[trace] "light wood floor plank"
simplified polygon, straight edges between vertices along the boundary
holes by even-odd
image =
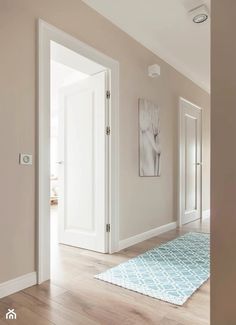
[[[61,245],[54,247],[52,271],[52,280],[38,286],[34,286],[23,291],[0,300],[0,325],[13,324],[14,321],[5,321],[5,314],[8,308],[15,308],[17,315],[17,319],[14,324],[21,325],[42,325],[46,324],[67,325],[93,325],[97,324],[106,325],[176,325],[209,325],[209,311],[210,281],[206,283],[181,307],[177,306],[152,298],[94,279],[95,275],[159,245],[190,231],[198,231],[209,232],[209,221],[205,220],[202,224],[198,221],[189,224],[180,229],[174,230],[133,246],[113,255],[103,254]]]

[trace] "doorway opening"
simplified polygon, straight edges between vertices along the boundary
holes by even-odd
[[[51,235],[51,270],[53,270],[52,266],[57,264],[54,260],[54,255],[57,256],[58,244],[62,244],[104,253],[108,253],[108,233],[107,229],[109,208],[108,203],[109,165],[109,134],[105,131],[109,121],[109,104],[105,94],[109,87],[109,71],[104,67],[55,42],[51,41],[50,48],[50,104],[51,108],[50,129],[50,193],[51,211],[50,215]]]
[[[62,244],[64,250],[72,246],[76,248],[90,250],[101,253],[111,253],[116,251],[118,246],[118,191],[118,160],[117,156],[118,148],[118,75],[119,67],[118,63],[78,40],[50,25],[40,20],[39,25],[39,104],[38,147],[38,284],[50,279],[50,265],[58,266],[58,258]]]

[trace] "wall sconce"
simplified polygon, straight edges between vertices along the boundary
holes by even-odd
[[[159,77],[161,72],[160,70],[160,66],[157,64],[155,64],[148,67],[148,75],[149,77],[154,78]]]

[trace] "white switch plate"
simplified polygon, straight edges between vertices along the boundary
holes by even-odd
[[[21,153],[20,156],[19,161],[21,165],[32,165],[32,156],[31,154],[27,154]]]

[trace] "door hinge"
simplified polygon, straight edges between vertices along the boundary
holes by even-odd
[[[109,99],[110,99],[111,95],[111,93],[108,89],[106,92],[106,98]]]
[[[111,229],[110,224],[106,224],[106,232],[110,232]]]
[[[111,134],[111,130],[110,126],[107,126],[106,129],[106,135],[110,135]]]

